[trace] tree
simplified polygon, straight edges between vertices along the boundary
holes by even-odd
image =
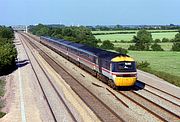
[[[125,54],[129,53],[127,52],[129,51],[125,49],[120,47],[117,47],[115,50],[120,53]]]
[[[162,46],[160,45],[155,42],[151,47],[152,50],[155,51],[162,51],[164,50],[160,47]]]
[[[17,52],[15,46],[14,47],[13,42],[4,38],[0,38],[0,75],[2,75],[2,74],[7,72],[14,67],[15,67],[15,61],[17,54]]]
[[[159,39],[155,39],[154,42],[156,43],[160,43],[162,41]]]
[[[14,38],[14,34],[12,28],[10,27],[6,28],[8,27],[0,27],[0,38],[3,38],[10,39]]]
[[[14,33],[12,28],[10,27],[0,26],[0,75],[2,75],[6,73],[15,67],[15,61],[17,54],[17,52],[12,40],[14,37]]]
[[[176,34],[174,40],[174,42],[180,42],[180,32]]]
[[[177,42],[173,43],[172,47],[172,51],[180,51],[180,42]]]
[[[100,48],[112,50],[114,49],[114,44],[109,41],[110,40],[105,40],[104,42],[103,40],[102,46],[101,44]]]
[[[64,26],[60,28],[56,28],[51,26],[48,26],[40,24],[36,26],[31,26],[30,31],[31,32],[36,35],[40,36],[42,35],[54,37],[67,40],[70,41],[77,42],[75,43],[80,43],[90,46],[94,47],[98,47],[98,44],[100,41],[96,39],[94,35],[92,34],[91,30],[83,26],[77,27],[73,26],[69,27],[64,27]]]
[[[136,50],[149,50],[149,47],[153,39],[152,38],[151,32],[150,34],[149,32],[145,30],[141,30],[137,32],[137,36],[134,36],[132,42],[134,42],[135,43],[134,48]]]
[[[162,42],[168,42],[171,41],[167,38],[164,38],[163,37]]]
[[[46,26],[42,24],[38,24],[37,26],[32,26],[29,30],[31,33],[32,31],[32,34],[40,36],[50,36],[49,33],[49,27]]]
[[[172,46],[172,51],[180,51],[180,32],[176,34],[174,40],[173,39],[174,42]]]
[[[50,34],[48,34],[49,32],[49,28],[45,27],[43,27],[39,29],[36,33],[36,35],[41,36],[48,36]]]

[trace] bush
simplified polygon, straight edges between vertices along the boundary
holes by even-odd
[[[149,68],[150,65],[151,64],[146,61],[141,61],[143,62],[137,62],[137,68],[140,69]]]
[[[130,45],[128,49],[129,50],[137,50],[136,46],[134,45]]]
[[[10,39],[14,38],[14,34],[12,28],[10,27],[6,28],[8,27],[1,27],[0,25],[0,38],[3,38]]]
[[[124,43],[127,41],[122,40],[119,42]]]
[[[5,91],[5,87],[4,89],[5,85],[5,81],[4,80],[0,80],[0,97],[4,95]]]
[[[156,43],[160,43],[162,41],[159,39],[155,39],[154,42]]]
[[[76,27],[77,26],[72,26],[68,27],[64,26],[59,28],[55,27],[49,27],[48,25],[44,25],[40,24],[36,26],[30,26],[32,27],[28,30],[32,33],[36,35],[43,35],[48,36],[55,37],[79,43],[85,44],[92,47],[98,47],[98,43],[101,41],[95,38],[95,37],[90,30],[91,29],[89,29],[84,26]]]
[[[127,54],[128,52],[129,51],[125,49],[120,47],[116,47],[118,48],[115,48],[115,52],[116,51],[123,54]]]
[[[2,72],[3,73],[4,73],[9,70],[13,67],[15,66],[15,61],[17,54],[17,52],[13,44],[7,43],[8,44],[1,45],[0,48],[0,76]]]
[[[172,46],[172,51],[180,51],[180,32],[176,34],[174,39],[173,40],[174,42]]]
[[[180,42],[174,42],[172,46],[172,51],[180,51]]]
[[[63,39],[63,36],[60,34],[58,34],[54,36],[56,38]]]
[[[113,50],[114,48],[114,44],[109,41],[110,40],[105,40],[104,42],[103,40],[102,46],[101,44],[100,48],[105,49]]]
[[[7,114],[3,112],[0,112],[0,118],[1,118]]]
[[[160,47],[162,46],[156,43],[154,43],[151,47],[152,50],[155,51],[162,51],[164,50]]]
[[[167,38],[163,38],[162,41],[163,42],[169,42],[171,41]]]
[[[11,71],[11,68],[12,70],[15,66],[15,61],[17,54],[17,52],[12,40],[13,36],[13,32],[8,28],[4,29],[3,30],[6,30],[4,31],[0,31],[0,35],[4,37],[2,38],[0,38],[0,75],[6,74],[7,73]],[[2,30],[1,27],[0,26],[0,30]],[[8,35],[9,33],[10,35],[10,36]],[[3,28],[5,28],[4,26]],[[2,34],[3,33],[5,34]]]
[[[1,80],[0,81],[0,98],[3,96],[4,96],[5,90],[5,81]],[[5,107],[4,106],[4,101],[0,99],[0,109],[1,111],[1,108]],[[0,111],[0,112],[0,118],[4,116],[6,113]]]

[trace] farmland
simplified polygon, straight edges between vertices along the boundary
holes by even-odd
[[[103,41],[105,40],[116,41],[114,40],[118,41],[125,40],[123,41],[128,41],[132,40],[133,36],[135,36],[138,31],[139,30],[120,30],[118,31],[92,31],[92,32],[95,36],[97,39],[101,39]],[[151,32],[153,39],[159,39],[163,40],[161,39],[166,38],[170,39],[174,38],[175,34],[179,33],[178,32],[178,30],[146,30],[150,32]]]
[[[93,34],[106,33],[112,33],[125,32],[133,32],[137,33],[139,31],[137,30],[119,30],[115,31],[92,31]],[[148,30],[146,31],[153,32],[176,32],[179,30]]]
[[[155,70],[160,71],[166,72],[173,75],[178,76],[180,76],[180,52],[161,51],[160,52],[154,51],[129,51],[129,55],[135,58],[135,60],[140,62],[141,61],[148,61],[150,63],[150,67]]]
[[[170,43],[159,43],[157,44],[161,45],[162,48],[166,51],[167,51],[171,50],[172,46],[173,43],[169,42]],[[125,49],[128,49],[129,46],[135,44],[133,43],[114,43],[114,46],[117,47],[121,47]]]
[[[125,40],[123,41],[128,41],[132,40],[133,36],[137,35],[135,34],[137,33],[131,34],[132,33],[128,34],[110,34],[100,35],[96,35],[94,36],[98,39],[101,39],[103,41],[105,40],[116,41],[114,40],[118,41]],[[153,40],[154,39],[159,39],[166,38],[170,39],[174,38],[174,36],[179,32],[163,32],[159,33],[152,33]]]
[[[156,75],[159,77],[160,77],[171,83],[176,84],[178,87],[179,85],[180,71],[180,61],[179,63],[180,57],[180,52],[176,52],[170,51],[172,47],[173,43],[171,42],[159,42],[161,43],[157,43],[166,51],[128,51],[128,55],[132,56],[137,62],[148,61],[146,62],[150,63],[150,68],[144,69],[146,71]],[[122,31],[93,31],[93,33],[97,39],[101,39],[102,41],[106,40],[110,40],[114,45],[114,47],[121,47],[127,50],[130,45],[134,45],[134,43],[130,42],[137,33],[138,30],[124,30]],[[153,39],[158,39],[162,40],[164,38],[168,38],[169,40],[173,39],[178,32],[177,30],[149,30],[147,31],[151,32]]]

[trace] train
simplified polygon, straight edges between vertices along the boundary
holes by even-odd
[[[67,59],[74,63],[78,66],[87,71],[100,80],[107,84],[114,89],[116,89],[119,87],[130,86],[134,86],[137,80],[137,74],[136,63],[134,59],[128,55],[114,52],[108,51],[101,49],[82,44],[69,41],[63,39],[59,39],[51,37],[45,36],[41,36],[40,39],[40,43],[48,47]]]

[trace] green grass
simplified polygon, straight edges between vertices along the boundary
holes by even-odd
[[[0,81],[0,97],[2,97],[4,95],[5,91],[5,81],[1,80]],[[4,103],[0,98],[0,110],[1,110],[3,106],[4,108]],[[6,113],[0,111],[0,118],[4,116]]]
[[[107,35],[96,35],[94,36],[98,39],[101,39],[103,41],[105,40],[116,41],[114,40],[119,41],[123,40],[128,41],[132,40],[133,36],[137,34],[109,34]]]
[[[170,42],[166,43],[159,43],[161,46],[165,51],[128,51],[129,53],[127,54],[131,56],[138,62],[146,61],[150,63],[150,68],[142,69],[145,71],[154,74],[159,77],[175,85],[180,86],[180,52],[176,52],[170,51],[173,43]],[[126,41],[130,41],[133,37],[133,36],[137,34],[109,34],[105,35],[95,35],[95,37],[102,40],[102,41],[105,40],[115,41],[115,40],[119,41],[123,40]],[[173,39],[177,33],[177,32],[158,32],[156,33],[152,33],[153,39],[160,39],[164,38]],[[119,42],[115,43],[113,42],[116,48],[117,47],[121,47],[126,49],[131,45],[134,43],[121,43]],[[103,31],[106,33],[110,32],[109,31],[107,32]],[[102,33],[102,32],[98,32],[98,33]],[[172,30],[167,30],[170,31]]]
[[[96,35],[94,36],[98,39],[101,39],[102,41],[106,40],[115,41],[115,40],[119,41],[124,40],[124,41],[128,41],[132,40],[133,36],[137,35],[135,34],[108,34],[106,35]],[[160,39],[164,38],[173,39],[178,32],[163,32],[159,33],[152,33],[153,40],[154,39]]]
[[[129,49],[127,48],[131,45],[134,45],[134,43],[114,43],[115,47],[121,47],[125,49]],[[163,49],[167,51],[171,50],[173,43],[157,43],[160,44]]]
[[[0,81],[0,96],[3,96],[5,91],[5,87],[4,89],[5,85],[5,81],[1,80]]]
[[[0,112],[0,118],[1,118],[7,114],[3,112]]]
[[[93,34],[104,33],[110,33],[123,32],[137,32],[139,30],[119,30],[115,31],[92,31]],[[177,31],[179,30],[146,30],[152,32],[158,32],[160,31],[164,32],[168,32],[173,31],[171,32]]]
[[[160,52],[154,51],[129,51],[129,53],[128,54],[133,57],[136,61],[140,62],[142,61],[146,61],[150,63],[150,66],[152,69],[153,70],[161,72],[163,72],[176,76],[180,77],[180,52],[161,51]]]
[[[162,40],[164,38],[173,39],[178,32],[169,32],[167,33],[152,33],[153,40],[154,39],[161,39]]]
[[[144,67],[139,67],[139,69],[144,70],[142,71],[148,72],[152,74],[156,75],[156,76],[161,78],[168,82],[177,86],[180,87],[180,52],[161,51],[160,51],[128,51],[128,55],[129,55],[135,59],[135,61],[139,63],[147,61],[150,65],[148,67],[142,68]],[[109,50],[112,51],[114,52],[114,50]]]

